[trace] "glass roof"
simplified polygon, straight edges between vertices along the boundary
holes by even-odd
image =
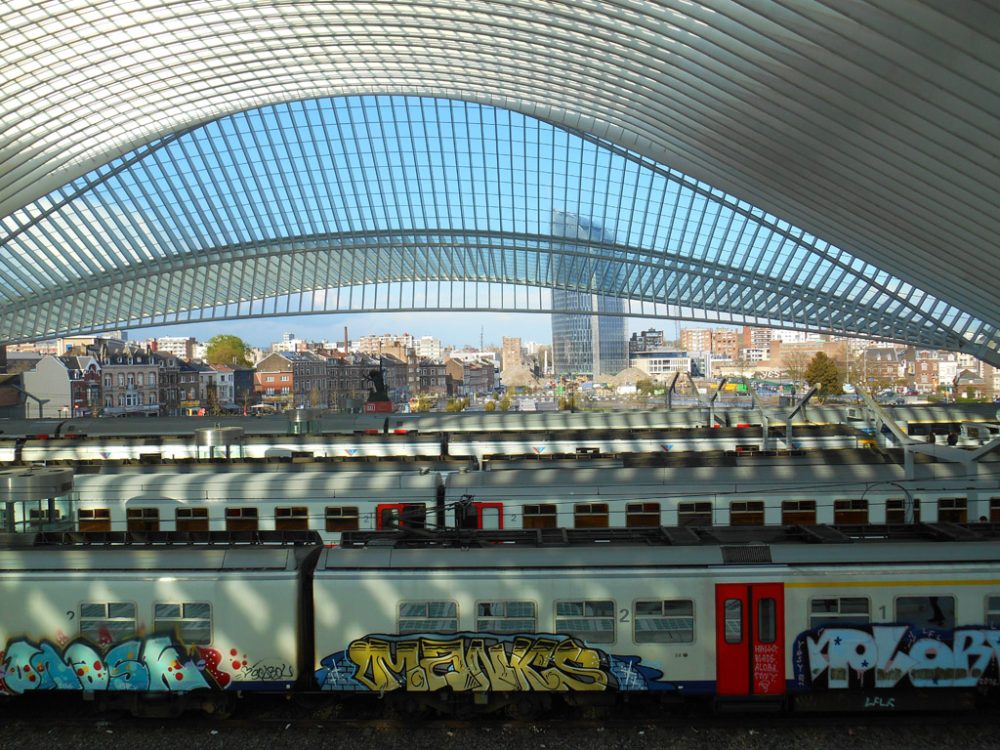
[[[28,340],[75,332],[269,314],[401,309],[471,309],[552,310],[551,288],[561,288],[623,298],[626,314],[838,331],[934,347],[996,352],[996,329],[758,208],[624,147],[512,111],[467,101],[411,96],[354,96],[300,100],[247,110],[166,136],[115,159],[0,219],[0,340]],[[604,241],[569,241],[553,235],[552,218],[561,211],[603,228]]]

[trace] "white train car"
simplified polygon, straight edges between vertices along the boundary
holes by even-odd
[[[257,537],[258,545],[234,544],[218,537],[211,544],[169,543],[166,538],[144,544],[132,538],[127,545],[68,543],[48,544],[44,538],[32,545],[0,548],[0,598],[4,603],[0,624],[1,694],[22,695],[47,690],[76,691],[136,706],[135,695],[187,694],[189,701],[170,701],[171,710],[194,705],[210,710],[224,705],[219,694],[255,690],[288,693],[301,677],[299,567],[318,552],[314,535]]]
[[[543,708],[555,694],[578,704],[628,692],[671,701],[692,697],[802,707],[940,709],[972,705],[976,692],[997,685],[1000,650],[1000,543],[994,535],[973,542],[830,538],[831,544],[803,543],[779,529],[748,544],[749,536],[687,537],[676,528],[657,541],[651,536],[616,545],[616,537],[541,535],[533,540],[439,540],[416,549],[414,540],[400,539],[325,551],[314,575],[315,673],[320,690],[398,697],[441,709],[452,699],[519,709]]]
[[[787,465],[761,465],[752,460],[735,466],[702,466],[651,468],[579,468],[458,473],[447,476],[447,503],[456,504],[464,497],[501,510],[502,528],[579,528],[695,525],[699,526],[815,524],[865,524],[904,523],[909,505],[914,521],[951,522],[1000,521],[1000,480],[985,463],[977,476],[967,476],[962,466],[951,464],[926,464],[919,467],[918,479],[907,480],[902,466],[887,464],[829,464],[819,458],[796,461]]]
[[[279,465],[278,470],[225,468],[209,465],[198,470],[159,466],[143,470],[76,475],[74,491],[75,527],[84,531],[319,531],[327,543],[336,543],[342,530],[388,526],[404,504],[420,505],[429,516],[433,511],[439,480],[437,474],[410,472],[285,471]]]

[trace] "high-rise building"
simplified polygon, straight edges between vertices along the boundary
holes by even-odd
[[[578,373],[595,375],[614,375],[628,366],[627,329],[622,300],[597,294],[587,294],[559,289],[552,289],[553,307],[561,312],[552,313],[553,355],[556,374]],[[581,275],[590,277],[587,281],[600,279],[615,271],[612,263],[585,257],[586,247],[581,254],[566,256],[555,255],[552,261],[555,278],[571,284],[579,280]],[[552,211],[552,233],[555,237],[596,242],[612,241],[611,232],[590,220],[568,212]]]

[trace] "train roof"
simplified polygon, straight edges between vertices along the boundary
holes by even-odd
[[[322,540],[315,531],[260,531],[250,532],[51,532],[32,534],[0,534],[0,572],[88,571],[161,572],[287,571],[296,569],[304,558],[322,547]]]
[[[323,413],[315,415],[313,431],[325,434],[350,434],[383,429],[423,433],[470,433],[599,431],[604,430],[657,430],[707,425],[707,411],[701,406],[678,406],[673,408],[647,411],[422,413],[418,414],[362,415]],[[207,427],[241,427],[246,435],[289,435],[291,416],[287,414],[259,416],[122,418],[26,419],[0,419],[0,439],[38,436],[79,435],[108,437],[193,436],[195,430]],[[898,421],[949,424],[964,422],[996,422],[996,404],[926,404],[883,407]],[[795,416],[795,424],[845,424],[857,418],[858,407],[847,405],[810,405]],[[745,406],[718,403],[715,410],[716,421],[723,425],[760,424],[760,412]],[[783,424],[790,408],[786,407],[768,407],[763,410],[772,424]]]
[[[429,532],[344,532],[339,551],[326,550],[316,570],[424,569],[615,568],[670,568],[728,566],[897,565],[935,563],[1000,563],[1000,524],[927,524],[863,526],[687,527],[664,527],[641,529],[543,529],[483,532],[467,531]]]

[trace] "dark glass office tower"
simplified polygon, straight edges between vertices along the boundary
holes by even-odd
[[[569,374],[614,375],[628,366],[628,351],[625,317],[599,314],[624,312],[623,300],[604,296],[554,289],[552,293],[553,307],[567,311],[579,311],[579,314],[552,313],[553,359],[556,374]],[[552,232],[554,236],[593,241],[605,241],[606,230],[592,221],[570,213],[553,211]],[[600,280],[614,271],[609,263],[580,257],[556,255],[553,259],[555,279],[569,280],[583,276]],[[577,249],[585,254],[585,246]],[[606,238],[612,239],[610,230]]]

